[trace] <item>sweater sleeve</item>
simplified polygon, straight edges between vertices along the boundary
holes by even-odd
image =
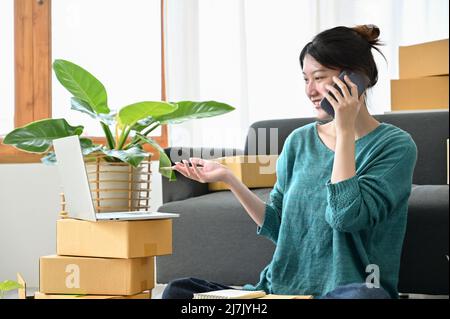
[[[333,229],[344,232],[355,232],[372,227],[388,218],[390,214],[394,213],[407,202],[411,192],[413,172],[417,156],[417,147],[412,141],[405,146],[394,148],[386,153],[381,159],[375,160],[373,164],[361,174],[340,182],[333,184],[329,180],[326,185],[327,189],[327,197],[326,220]]]
[[[261,227],[257,226],[257,234],[260,235],[265,236],[276,244],[278,240],[278,236],[280,228],[281,222],[283,201],[286,184],[290,143],[291,140],[290,135],[286,140],[285,144],[276,164],[276,168],[277,180],[270,194],[268,202],[265,205],[265,212],[263,225]]]
[[[257,227],[257,234],[260,235],[265,236],[276,244],[278,240],[278,236],[281,223],[282,206],[283,196],[283,192],[280,188],[278,184],[278,178],[276,183],[270,194],[269,200],[265,206],[265,212],[263,225]]]

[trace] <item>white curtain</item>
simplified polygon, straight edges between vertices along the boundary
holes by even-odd
[[[298,57],[303,46],[318,32],[338,25],[375,24],[380,27],[382,41],[387,44],[381,48],[387,59],[387,64],[378,53],[374,53],[379,69],[379,82],[369,95],[369,109],[373,115],[390,111],[390,79],[398,78],[398,46],[448,38],[448,0],[442,0],[301,0],[167,0],[166,17],[167,93],[170,100],[215,100],[228,103],[237,109],[233,112],[210,119],[195,120],[169,127],[170,145],[177,146],[230,147],[243,148],[248,127],[255,121],[280,118],[309,117],[315,115],[312,106],[306,97]]]

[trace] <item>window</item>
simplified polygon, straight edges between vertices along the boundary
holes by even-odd
[[[100,80],[105,87],[108,94],[108,102],[110,109],[118,110],[122,107],[136,102],[154,100],[160,100],[161,84],[160,65],[161,58],[160,35],[160,0],[135,0],[131,2],[104,0],[67,0],[52,2],[52,60],[57,59],[69,60],[85,68]],[[71,94],[60,84],[53,73],[52,80],[52,112],[53,118],[66,118],[71,125],[81,125],[85,127],[83,134],[91,136],[103,136],[103,132],[98,122],[83,114],[70,109],[70,100]],[[160,135],[155,130],[153,134]]]
[[[14,61],[4,62],[14,69],[14,92],[10,95],[16,99],[9,104],[14,106],[14,111],[9,110],[8,115],[0,119],[0,134],[34,121],[55,116],[63,116],[75,125],[86,124],[71,119],[72,114],[64,114],[70,107],[66,101],[60,102],[56,91],[54,105],[62,104],[52,112],[52,44],[52,5],[63,8],[61,13],[53,13],[59,17],[54,17],[56,24],[66,19],[69,27],[77,27],[76,7],[83,15],[82,20],[78,20],[80,26],[95,19],[95,23],[91,27],[91,35],[85,31],[85,36],[98,35],[94,46],[94,37],[88,39],[93,47],[84,48],[79,42],[75,45],[69,35],[60,35],[54,25],[55,39],[59,45],[62,37],[67,36],[69,49],[56,46],[56,54],[62,54],[61,58],[74,60],[78,57],[70,54],[78,53],[79,63],[94,73],[103,82],[110,94],[110,108],[118,108],[140,100],[156,100],[165,99],[164,71],[161,67],[164,54],[160,45],[163,32],[159,27],[163,16],[164,0],[155,0],[149,1],[137,0],[130,4],[126,2],[98,0],[89,2],[89,10],[87,5],[88,1],[63,1],[69,6],[61,7],[61,1],[41,0],[2,0],[0,10],[14,21]],[[23,163],[40,162],[40,155],[21,152],[8,145],[2,145],[0,136],[0,163]],[[167,125],[160,127],[160,136],[152,136],[161,147],[167,147]],[[97,135],[96,125],[88,124],[86,134]],[[100,61],[96,63],[102,68],[99,72],[95,72],[95,53]],[[147,150],[154,153],[153,161],[159,158],[158,152],[150,148]],[[1,27],[2,36],[7,28],[3,27],[7,20],[2,18]],[[116,33],[109,36],[103,33],[113,28]],[[131,26],[139,26],[138,31],[130,33]],[[115,8],[115,21],[111,16],[110,8]],[[4,106],[0,104],[0,114],[6,114]],[[4,88],[2,84],[1,104],[4,100]],[[143,44],[139,47],[131,47],[130,43]],[[97,143],[102,143],[102,138],[95,138]],[[120,61],[124,56],[128,59],[124,62]],[[90,121],[84,117],[82,121]],[[112,25],[106,26],[106,21]],[[116,59],[112,57],[117,52]],[[106,68],[106,63],[112,63]]]

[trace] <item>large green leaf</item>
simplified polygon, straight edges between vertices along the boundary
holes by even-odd
[[[83,126],[70,126],[65,119],[46,119],[34,122],[22,127],[14,130],[4,137],[3,143],[11,145],[26,152],[42,153],[47,151],[52,144],[52,141],[55,139],[73,135],[80,135],[83,131]]]
[[[118,116],[118,122],[121,127],[132,126],[136,123],[141,120],[146,119],[150,116],[154,118],[170,113],[176,110],[177,106],[169,103],[163,102],[154,102],[146,101],[129,105],[124,107],[119,111]]]
[[[181,123],[188,120],[193,119],[204,118],[211,117],[227,113],[234,110],[235,108],[227,104],[214,101],[205,101],[201,102],[187,101],[182,101],[175,103],[179,106],[174,112],[160,116],[155,117],[155,120],[157,120],[162,124],[174,124]]]
[[[164,176],[170,179],[168,180],[170,181],[174,181],[176,180],[175,173],[171,170],[167,169],[172,166],[171,161],[167,155],[166,154],[163,148],[152,139],[138,133],[137,132],[136,137],[152,146],[157,150],[158,150],[160,156],[159,163],[159,172]]]
[[[93,110],[89,104],[79,98],[73,97],[71,99],[71,109],[74,110],[87,114],[92,118],[100,121],[108,125],[112,125],[113,124],[115,119],[115,115],[116,115],[114,111],[109,113],[110,114],[97,113]]]
[[[81,67],[71,62],[64,60],[55,60],[53,64],[53,68],[56,76],[60,83],[70,92],[76,97],[88,103],[93,110],[97,113],[109,113],[110,111],[107,105],[107,95],[106,90],[102,83],[89,72]]]
[[[108,156],[116,158],[123,162],[129,163],[131,165],[135,167],[137,167],[149,154],[141,149],[140,147],[136,146],[126,150],[112,150],[104,148],[101,149],[102,152]]]

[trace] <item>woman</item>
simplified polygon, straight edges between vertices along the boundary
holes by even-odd
[[[272,261],[262,272],[258,284],[243,287],[249,290],[262,289],[268,293],[313,295],[322,298],[398,298],[397,288],[401,250],[406,227],[407,207],[417,153],[416,146],[409,134],[392,125],[379,122],[368,113],[365,93],[359,99],[356,85],[346,76],[343,82],[337,78],[343,70],[363,73],[369,80],[369,89],[376,84],[378,73],[372,52],[379,43],[379,29],[371,24],[352,28],[338,27],[321,32],[300,53],[300,62],[305,80],[305,91],[317,111],[318,122],[298,128],[289,135],[277,162],[277,179],[267,204],[263,202],[235,177],[226,167],[214,162],[195,158],[190,159],[192,167],[185,160],[173,167],[183,175],[203,183],[221,181],[226,183],[258,226],[257,233],[271,239],[276,245]],[[162,298],[192,298],[192,293],[230,288],[222,285],[194,278],[173,280],[165,289]],[[331,118],[320,106],[320,100],[327,99],[334,109],[335,117],[325,124],[319,124]],[[341,92],[334,88],[334,83],[340,88]]]

